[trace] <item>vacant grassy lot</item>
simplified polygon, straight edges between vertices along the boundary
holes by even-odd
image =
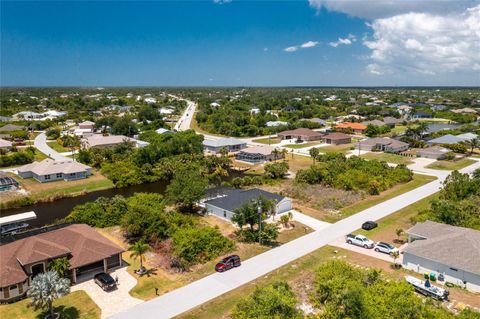
[[[310,142],[308,143],[294,144],[290,144],[284,145],[284,147],[294,149],[299,149],[308,147],[315,146],[320,144],[320,142]]]
[[[25,195],[17,193],[1,194],[0,192],[0,198],[2,201],[2,208],[16,206],[15,202],[20,201],[24,197],[29,197],[33,202],[46,201],[61,197],[66,197],[79,195],[85,193],[114,187],[113,183],[108,179],[96,171],[92,171],[93,174],[87,178],[73,181],[57,181],[45,183],[41,183],[32,178],[24,179],[12,174],[19,183],[23,189],[27,191],[29,195]]]
[[[410,157],[406,157],[399,155],[390,153],[376,152],[370,152],[365,154],[361,155],[361,157],[366,159],[369,160],[375,159],[380,161],[384,161],[388,163],[399,164],[403,164],[408,165],[413,163],[413,162]]]
[[[355,146],[353,142],[349,144],[335,145],[331,145],[319,148],[320,152],[326,153],[337,152],[344,153],[344,154],[351,150],[351,148]]]
[[[456,161],[450,161],[440,160],[433,163],[425,167],[428,168],[442,170],[458,170],[468,166],[476,162],[477,161],[467,158],[463,158],[463,159]]]
[[[60,313],[62,319],[95,319],[100,318],[101,310],[87,294],[83,291],[76,291],[55,301],[54,306],[55,311]],[[25,299],[12,304],[4,305],[0,305],[0,318],[5,319],[15,318],[16,319],[43,319],[46,315],[40,310],[36,311],[32,308],[28,307],[29,299]]]
[[[48,146],[50,147],[54,150],[61,153],[70,151],[70,149],[66,148],[61,145],[56,141],[47,141]]]
[[[255,139],[251,141],[254,142],[264,144],[270,145],[271,144],[277,144],[281,142],[281,139],[277,137],[273,137],[269,138],[265,138]]]
[[[159,266],[162,262],[161,258],[158,254],[152,253],[147,253],[147,265],[150,270],[149,274],[142,276],[136,275],[134,271],[139,268],[139,261],[131,259],[129,251],[123,254],[123,259],[129,264],[128,271],[138,280],[138,284],[130,292],[131,295],[144,300],[148,300],[156,297],[154,288],[158,288],[159,294],[163,294],[174,289],[178,288],[198,279],[214,273],[214,266],[221,257],[201,265],[193,266],[189,271],[183,272],[176,272]],[[269,246],[264,246],[257,244],[237,243],[235,250],[225,255],[238,254],[243,261],[273,248]],[[294,227],[281,231],[276,244],[280,245],[304,235],[305,235],[304,225],[297,222],[293,222]],[[232,224],[219,219],[213,216],[209,216],[205,218],[201,217],[201,222],[214,227],[217,226],[223,234],[230,237],[235,229]],[[98,231],[126,249],[128,249],[128,244],[125,242],[119,227],[110,227],[112,228],[98,229]]]

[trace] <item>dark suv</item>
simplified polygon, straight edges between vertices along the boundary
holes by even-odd
[[[107,291],[116,288],[116,284],[115,280],[108,274],[103,272],[95,275],[94,278],[95,283],[99,286],[105,291]]]
[[[362,229],[366,230],[370,230],[375,228],[379,225],[376,222],[372,221],[368,221],[362,224]]]
[[[230,269],[234,267],[237,267],[241,265],[240,257],[237,255],[232,255],[223,259],[219,262],[216,264],[215,269],[218,272],[223,272]]]

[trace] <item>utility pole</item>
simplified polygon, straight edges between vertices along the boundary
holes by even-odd
[[[259,217],[259,242],[260,246],[262,243],[261,240],[262,230],[261,226],[262,228],[262,208],[259,202],[258,205],[257,210]]]

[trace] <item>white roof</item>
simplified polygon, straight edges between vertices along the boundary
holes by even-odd
[[[160,128],[155,131],[155,132],[159,134],[170,133],[171,131],[167,129],[163,128]]]
[[[11,147],[12,147],[12,142],[2,139],[0,139],[0,148]]]
[[[466,140],[471,140],[479,137],[477,136],[479,135],[472,133],[466,133],[462,134],[456,135],[457,138],[460,138]]]
[[[38,175],[46,175],[60,173],[66,174],[73,173],[82,172],[90,169],[90,167],[81,163],[72,161],[74,160],[57,161],[50,159],[46,159],[40,162],[35,162],[19,167],[18,170],[20,172],[26,172],[30,171]]]
[[[240,145],[245,144],[247,143],[238,139],[232,138],[220,138],[222,139],[214,140],[204,140],[203,143],[204,146],[217,147],[221,147],[235,145]]]
[[[14,223],[21,222],[33,219],[36,219],[36,214],[32,211],[28,212],[2,217],[0,217],[0,225],[5,225]]]
[[[269,127],[281,126],[286,125],[284,126],[288,125],[288,122],[278,121],[268,121],[267,123],[266,121],[266,126]]]
[[[91,121],[87,121],[89,120],[82,122],[77,125],[94,125],[95,123]]]

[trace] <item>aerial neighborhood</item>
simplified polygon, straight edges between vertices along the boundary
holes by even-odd
[[[480,291],[480,221],[477,207],[480,146],[477,112],[453,112],[460,109],[480,110],[480,95],[476,90],[352,89],[283,90],[276,105],[263,106],[272,92],[254,89],[112,89],[86,89],[66,89],[61,93],[31,89],[2,89],[4,102],[1,145],[2,189],[0,300],[8,307],[19,307],[33,298],[37,280],[65,281],[66,298],[74,295],[86,302],[82,307],[97,307],[100,318],[125,318],[142,309],[145,300],[151,300],[161,307],[172,290],[182,286],[187,289],[192,278],[202,285],[212,285],[211,273],[224,271],[225,280],[239,272],[252,274],[228,286],[231,291],[299,258],[309,258],[325,272],[334,271],[364,272],[351,267],[381,268],[383,281],[401,277],[418,294],[444,302],[435,307],[449,315],[479,309],[477,298]],[[306,264],[287,283],[299,286],[298,277],[313,270]],[[62,116],[36,117],[45,106]],[[70,105],[79,98],[91,102],[74,111]],[[164,314],[169,317],[195,310],[183,308]],[[115,307],[107,306],[116,300],[124,300]],[[272,254],[265,265],[263,254]],[[301,301],[315,307],[310,298]],[[422,300],[412,293],[413,303]],[[420,111],[432,115],[419,117]],[[374,107],[368,104],[381,98]],[[239,311],[239,305],[227,311]],[[335,94],[333,101],[324,99]],[[406,102],[387,102],[401,99]]]
[[[0,319],[480,319],[480,0],[451,1],[399,0],[368,0],[251,1],[229,0],[189,1],[0,1]]]

